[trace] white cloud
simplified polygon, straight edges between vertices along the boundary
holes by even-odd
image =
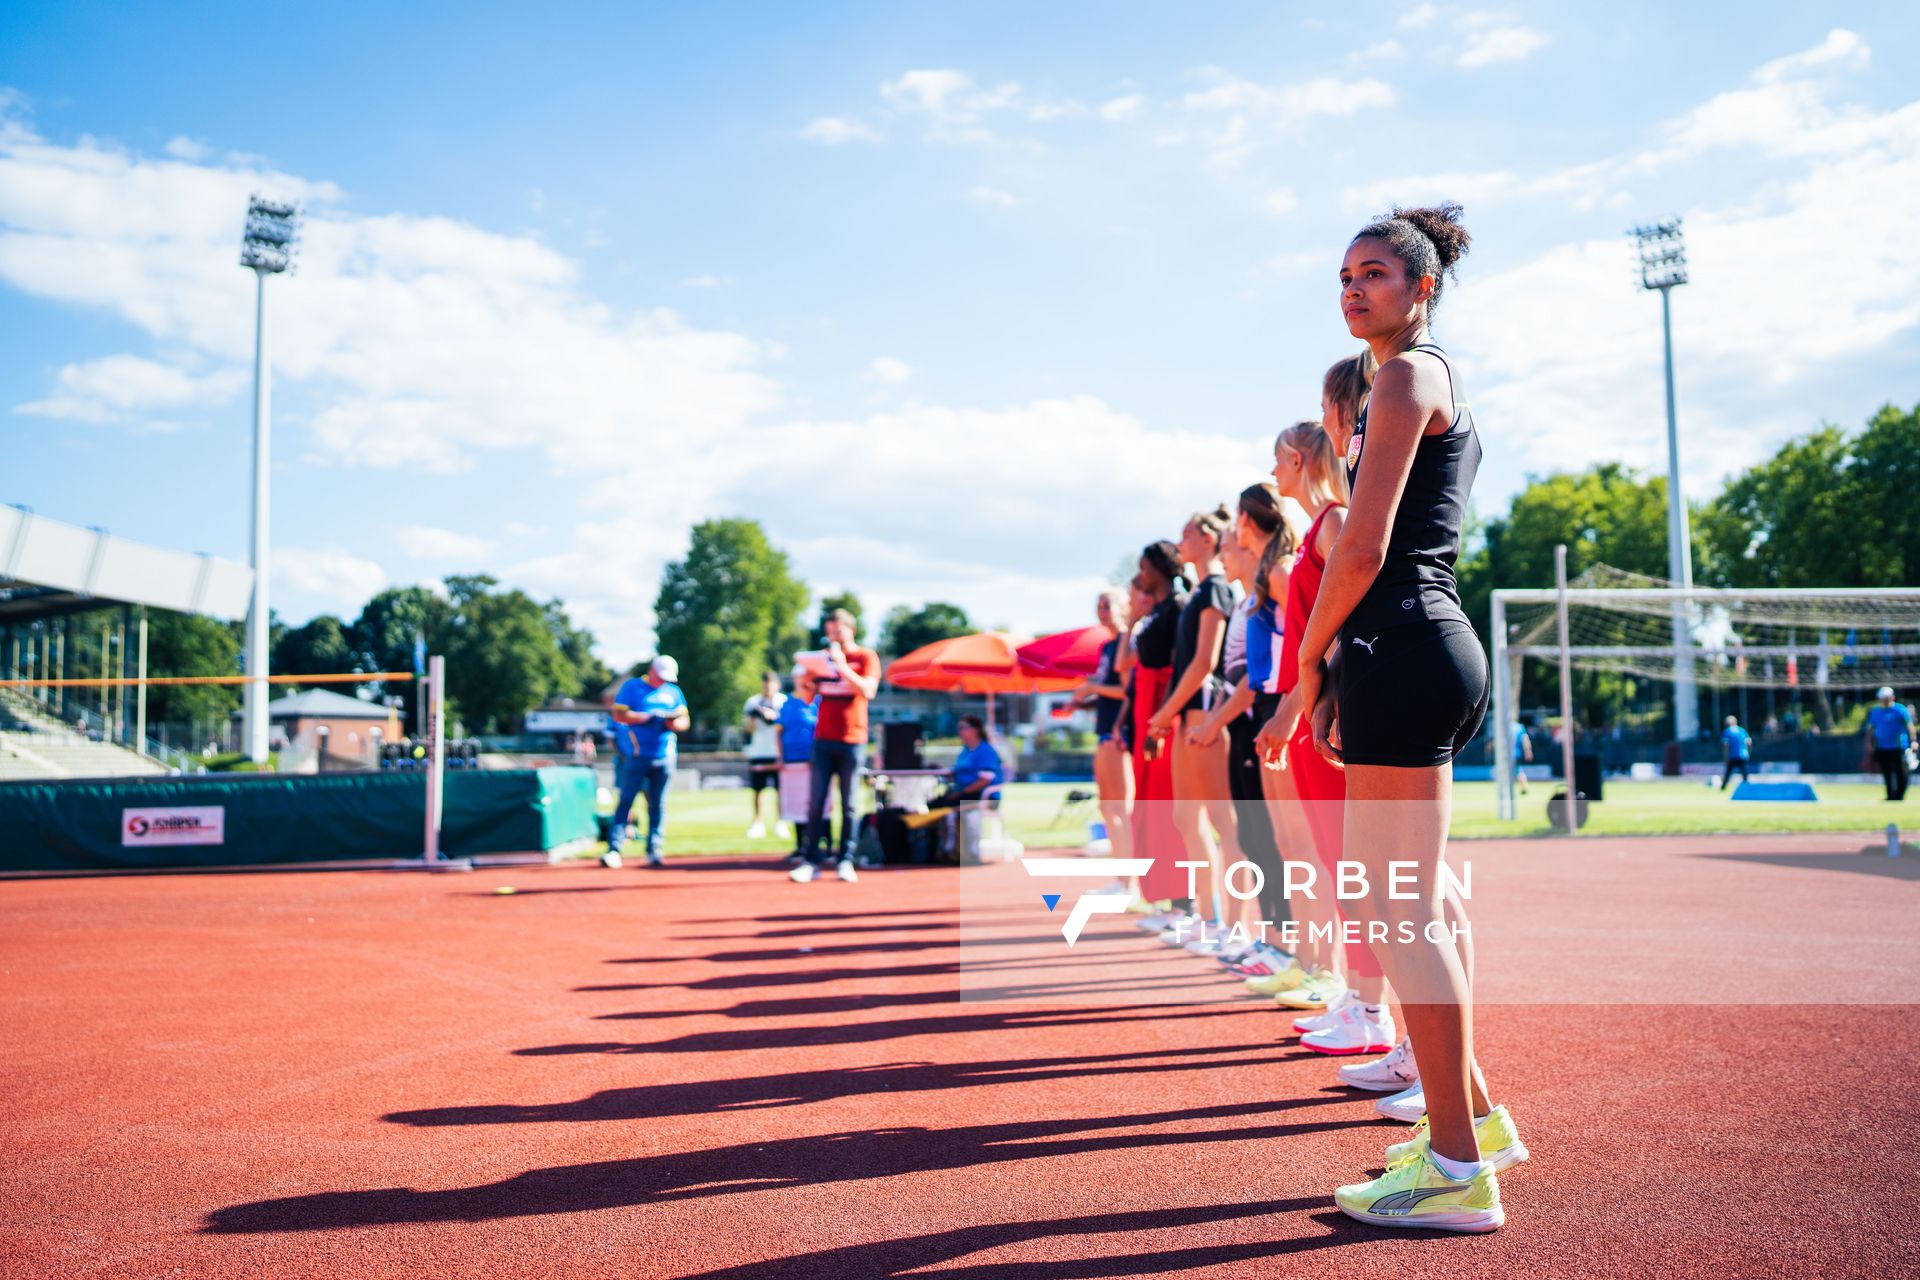
[[[1550,43],[1552,37],[1534,28],[1510,25],[1492,27],[1473,35],[1457,58],[1459,67],[1470,69],[1501,63],[1522,61]]]
[[[797,135],[804,140],[830,146],[836,146],[851,143],[880,143],[884,136],[873,127],[860,121],[848,118],[823,116],[814,118]]]
[[[1122,123],[1136,119],[1143,113],[1149,103],[1144,94],[1134,93],[1107,100],[1099,106],[1098,113],[1102,120],[1115,123]]]
[[[166,154],[175,158],[196,163],[208,159],[211,153],[203,141],[182,136],[176,136],[168,141],[163,148]]]
[[[1843,402],[1862,385],[1887,386],[1889,353],[1908,351],[1920,337],[1920,226],[1910,194],[1920,188],[1920,102],[1879,113],[1831,107],[1818,86],[1792,78],[1865,57],[1865,48],[1828,39],[1839,54],[1783,59],[1762,69],[1766,89],[1811,103],[1806,138],[1765,140],[1740,129],[1704,129],[1702,119],[1725,120],[1718,97],[1660,131],[1669,146],[1585,168],[1620,176],[1703,156],[1713,148],[1757,146],[1780,169],[1771,181],[1685,213],[1692,281],[1673,295],[1679,409],[1688,486],[1698,496],[1724,475],[1769,453],[1783,437],[1818,425],[1806,404]],[[1440,313],[1440,328],[1470,359],[1476,409],[1507,468],[1543,470],[1618,458],[1654,471],[1665,470],[1659,305],[1632,283],[1631,251],[1623,237],[1567,244],[1465,284]],[[1835,287],[1857,264],[1870,264],[1871,288]]]
[[[287,602],[307,606],[307,612],[330,611],[352,618],[370,597],[386,587],[390,580],[378,564],[337,548],[313,549],[280,546],[273,549],[271,559],[273,607],[285,614]]]
[[[912,69],[881,86],[881,95],[899,114],[926,116],[929,138],[937,141],[971,143],[992,142],[995,136],[984,122],[997,111],[1021,110],[1033,119],[1037,104],[1025,100],[1018,84],[980,85],[965,71],[949,69]]]
[[[987,185],[977,185],[969,189],[968,197],[975,202],[1002,208],[1011,208],[1021,203],[1020,199],[1012,194]]]
[[[684,279],[680,282],[681,287],[695,289],[711,289],[721,287],[730,282],[727,278],[709,274],[702,274]]]
[[[905,362],[894,357],[880,356],[872,360],[864,377],[870,383],[887,386],[895,386],[903,384],[912,377],[911,367]]]
[[[1348,61],[1353,64],[1396,60],[1404,56],[1404,48],[1397,40],[1388,39],[1370,44],[1350,55]]]
[[[418,559],[459,561],[478,564],[493,554],[497,545],[493,539],[430,526],[408,525],[399,528],[396,535],[401,549],[406,555]]]
[[[1208,68],[1203,73],[1211,82],[1210,87],[1186,94],[1180,102],[1187,111],[1201,117],[1216,116],[1223,122],[1200,132],[1214,165],[1229,167],[1240,164],[1270,137],[1320,118],[1338,118],[1393,105],[1397,98],[1391,87],[1378,79],[1344,79],[1328,76],[1272,86],[1248,80],[1220,68]]]
[[[221,403],[229,399],[245,385],[246,376],[236,368],[199,376],[179,367],[128,354],[121,354],[63,366],[56,376],[54,390],[48,397],[18,406],[18,412],[64,420],[100,423],[139,419],[156,410],[164,411]]]
[[[1442,15],[1439,6],[1431,3],[1421,3],[1406,11],[1398,20],[1397,24],[1400,28],[1411,30],[1425,28],[1437,20]]]
[[[1298,193],[1291,187],[1283,186],[1272,189],[1262,199],[1262,206],[1270,213],[1280,217],[1294,212],[1299,206]]]

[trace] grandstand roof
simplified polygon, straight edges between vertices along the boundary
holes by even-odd
[[[40,516],[23,507],[0,505],[0,622],[16,622],[109,606],[142,605],[233,620],[246,617],[254,575],[248,566],[214,557],[167,550],[113,536],[101,529],[77,527]]]

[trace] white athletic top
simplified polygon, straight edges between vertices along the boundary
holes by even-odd
[[[780,731],[778,716],[787,696],[783,694],[776,694],[770,698],[764,695],[755,695],[746,702],[743,715],[753,727],[746,754],[749,758],[777,758],[780,754]],[[763,708],[772,715],[772,723],[757,713]]]

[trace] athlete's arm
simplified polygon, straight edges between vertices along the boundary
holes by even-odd
[[[1249,680],[1243,677],[1226,701],[1209,713],[1201,724],[1188,731],[1187,737],[1189,742],[1197,746],[1210,746],[1217,738],[1223,727],[1250,707],[1254,698],[1254,692]]]
[[[1379,371],[1369,403],[1364,458],[1350,507],[1330,555],[1298,655],[1302,677],[1311,671],[1317,695],[1320,670],[1343,625],[1365,595],[1383,566],[1394,520],[1420,440],[1443,409],[1451,411],[1445,372],[1436,359],[1412,359],[1404,354],[1386,363]]]
[[[1154,717],[1154,723],[1162,734],[1170,728],[1175,708],[1183,707],[1202,688],[1207,677],[1218,666],[1220,650],[1223,644],[1226,619],[1216,608],[1208,607],[1202,613],[1198,627],[1195,654],[1177,684]]]

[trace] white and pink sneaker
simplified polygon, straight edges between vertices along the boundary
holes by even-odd
[[[1385,1057],[1369,1062],[1342,1066],[1338,1070],[1339,1079],[1348,1086],[1374,1092],[1396,1093],[1418,1083],[1419,1073],[1409,1039],[1403,1038]]]
[[[1331,1015],[1331,1024],[1303,1035],[1300,1044],[1322,1054],[1343,1055],[1387,1052],[1399,1038],[1392,1016],[1384,1005],[1365,1005],[1356,999],[1347,1002]]]

